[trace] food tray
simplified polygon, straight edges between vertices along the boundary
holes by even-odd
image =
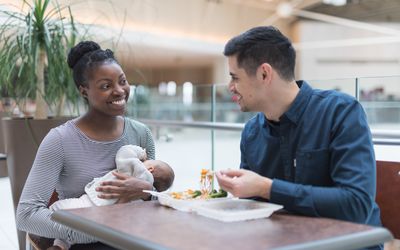
[[[203,200],[205,199],[196,199],[186,200],[176,199],[172,197],[165,192],[159,192],[147,190],[143,190],[143,192],[149,193],[154,196],[157,197],[160,204],[166,206],[173,208],[180,211],[189,212],[193,211],[194,207],[199,205],[201,204],[205,204],[212,203],[217,201],[230,199],[232,198],[218,198]]]
[[[166,193],[145,190],[143,191],[158,197],[159,204],[173,208],[180,211],[189,212],[194,212],[200,215],[210,218],[226,222],[240,221],[264,218],[270,217],[272,213],[283,208],[283,206],[271,203],[251,200],[234,198],[230,197],[210,199],[204,200],[200,199],[186,200],[181,200],[173,198]]]
[[[205,203],[197,205],[194,209],[197,214],[207,217],[226,222],[242,221],[255,219],[266,218],[270,216],[274,212],[283,208],[283,206],[271,203],[244,199],[239,199],[235,198],[237,199],[222,200],[211,203]]]

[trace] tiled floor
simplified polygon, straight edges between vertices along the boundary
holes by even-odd
[[[8,177],[0,177],[0,196],[1,200],[0,211],[0,250],[18,250],[18,243],[15,223],[15,219],[11,193],[10,185]]]

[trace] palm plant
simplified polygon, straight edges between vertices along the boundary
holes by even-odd
[[[50,0],[22,0],[22,8],[16,11],[0,10],[2,21],[0,28],[0,87],[19,102],[28,98],[36,98],[36,110],[34,118],[39,119],[45,119],[48,115],[48,107],[57,107],[53,113],[59,116],[65,99],[75,104],[78,99],[78,93],[72,81],[72,77],[66,62],[67,51],[75,42],[78,32],[69,6],[61,6],[57,3],[50,6]]]

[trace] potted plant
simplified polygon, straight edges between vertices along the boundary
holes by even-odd
[[[73,82],[66,60],[68,50],[75,42],[78,32],[69,6],[61,6],[57,3],[49,0],[21,0],[22,7],[16,11],[1,9],[0,14],[0,65],[0,89],[4,90],[20,104],[26,101],[35,99],[36,109],[34,118],[12,119],[3,120],[3,134],[6,148],[8,172],[13,194],[14,207],[16,208],[21,192],[35,156],[39,144],[50,129],[66,121],[66,119],[48,119],[50,109],[53,116],[60,116],[63,106],[66,101],[70,103],[77,103],[79,95]],[[20,249],[24,248],[24,233],[19,233]]]
[[[35,0],[31,3],[26,0],[22,0],[22,6],[20,11],[12,11],[2,10],[1,14],[4,21],[0,26],[0,83],[19,103],[29,98],[35,98],[36,108],[34,119],[46,119],[48,115],[48,107],[57,107],[53,113],[57,116],[61,115],[62,106],[66,99],[75,103],[79,96],[75,88],[66,60],[68,48],[74,45],[78,34],[69,6],[50,6],[50,0]]]

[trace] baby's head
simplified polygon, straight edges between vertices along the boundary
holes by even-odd
[[[154,182],[153,185],[156,189],[157,191],[161,192],[167,190],[172,184],[174,180],[174,172],[172,168],[166,163],[162,161],[158,160],[145,160],[144,163],[145,167],[151,172],[154,178]]]

